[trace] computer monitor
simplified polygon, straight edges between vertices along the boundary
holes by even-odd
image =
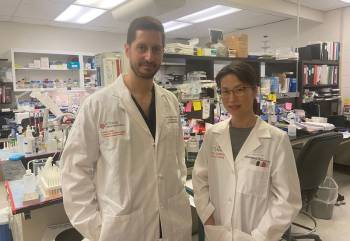
[[[211,43],[218,43],[218,42],[223,40],[223,32],[222,30],[214,29],[209,29],[209,31],[210,39]]]

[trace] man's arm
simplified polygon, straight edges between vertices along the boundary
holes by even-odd
[[[101,219],[96,194],[96,189],[93,180],[97,161],[99,157],[99,142],[97,126],[94,114],[91,107],[92,105],[90,99],[87,98],[81,108],[71,130],[61,158],[62,162],[62,187],[64,206],[71,223],[83,236],[91,241],[97,241],[100,235],[101,223]]]

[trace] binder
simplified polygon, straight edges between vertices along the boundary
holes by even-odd
[[[311,52],[311,59],[320,60],[324,59],[323,58],[322,45],[321,43],[317,43],[315,44],[311,44],[307,46],[310,48]]]
[[[322,60],[328,60],[328,55],[327,44],[328,43],[324,42],[322,44]]]

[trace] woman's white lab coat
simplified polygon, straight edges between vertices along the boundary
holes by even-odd
[[[215,125],[207,131],[203,144],[199,152],[193,171],[193,182],[195,202],[198,214],[204,223],[212,213],[215,220],[215,225],[205,225],[206,240],[211,241],[275,241],[279,240],[301,207],[301,199],[299,181],[294,157],[288,136],[282,131],[266,123],[259,118],[234,161],[233,157],[229,131],[229,119]]]
[[[62,186],[65,210],[71,222],[83,236],[91,241],[155,241],[159,236],[159,216],[162,223],[163,237],[170,241],[191,241],[191,226],[192,222],[188,197],[184,188],[186,174],[182,130],[179,120],[178,103],[176,97],[171,93],[155,85],[156,110],[156,136],[155,141],[131,96],[121,76],[115,83],[88,97],[83,103],[70,134],[63,153]]]

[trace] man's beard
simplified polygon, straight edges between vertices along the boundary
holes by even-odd
[[[156,65],[151,63],[154,67],[154,71],[146,73],[142,73],[142,72],[138,70],[141,68],[142,64],[135,64],[131,62],[130,61],[130,66],[136,76],[143,79],[149,79],[153,78],[155,74],[156,74],[160,67],[161,66],[156,66]]]

